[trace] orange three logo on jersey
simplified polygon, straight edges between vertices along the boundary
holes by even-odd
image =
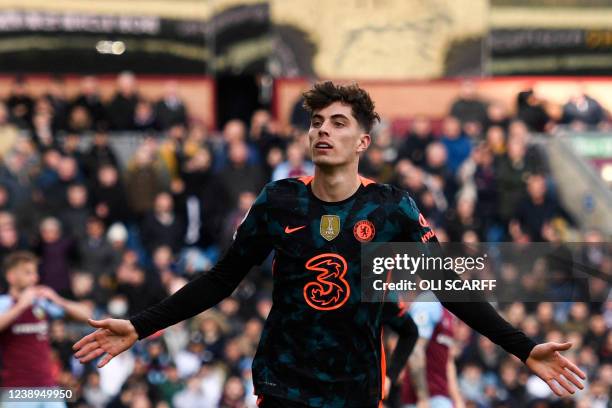
[[[325,253],[314,257],[307,261],[305,265],[306,269],[312,271],[319,272],[315,281],[307,283],[304,287],[303,293],[307,304],[315,309],[324,311],[337,309],[343,305],[348,299],[350,295],[350,287],[348,283],[344,278],[348,269],[346,260],[341,255],[330,253]]]

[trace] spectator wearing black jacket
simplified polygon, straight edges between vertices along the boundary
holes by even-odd
[[[34,108],[34,100],[30,93],[26,79],[21,76],[17,76],[12,84],[6,104],[7,108],[9,109],[11,120],[14,123],[19,127],[25,129],[31,127]]]
[[[156,128],[163,131],[177,124],[187,126],[187,111],[184,103],[178,93],[178,85],[176,81],[167,81],[164,87],[164,95],[162,99],[157,102],[155,106]]]
[[[108,112],[111,122],[112,129],[122,131],[135,129],[134,119],[136,109],[139,99],[136,87],[136,79],[133,73],[126,71],[119,74],[117,81],[117,90],[113,98],[108,106]]]
[[[519,203],[514,217],[519,221],[522,231],[527,233],[532,241],[543,241],[542,227],[557,217],[561,217],[567,221],[571,221],[571,217],[562,207],[556,197],[548,191],[545,175],[536,173],[531,175],[527,179],[527,196],[522,199]]]
[[[95,215],[100,218],[108,225],[118,222],[127,222],[130,218],[130,212],[126,192],[120,179],[117,168],[110,164],[104,164],[98,169],[92,189],[92,199]]]
[[[182,216],[186,223],[186,244],[204,247],[214,244],[221,231],[224,218],[228,211],[226,204],[228,199],[225,187],[212,172],[212,155],[208,147],[202,145],[190,158],[183,154],[183,150],[177,151],[177,160],[180,178],[183,182],[183,190],[175,196],[175,200],[177,211]]]
[[[517,99],[517,104],[518,118],[524,122],[525,122],[530,131],[541,132],[545,131],[546,126],[549,122],[550,118],[544,107],[544,101],[538,98],[532,89],[528,89],[519,93]]]
[[[432,133],[431,124],[430,120],[424,117],[420,116],[415,118],[411,126],[411,130],[406,136],[398,151],[398,160],[404,159],[408,159],[415,165],[421,167],[426,163],[426,151],[428,146],[434,141],[434,137]]]
[[[104,105],[102,102],[99,90],[99,85],[96,77],[92,76],[84,76],[81,82],[79,95],[72,101],[67,118],[73,110],[78,107],[84,108],[88,114],[91,121],[91,128],[97,128],[104,124],[108,125],[108,114]]]
[[[104,127],[100,127],[95,133],[93,138],[93,142],[91,146],[84,156],[84,171],[89,178],[92,179],[98,174],[98,170],[104,165],[110,165],[118,168],[119,163],[115,152],[109,142],[109,137],[108,133]]]
[[[145,215],[141,228],[142,236],[145,237],[144,244],[149,253],[153,253],[153,250],[159,246],[166,245],[172,248],[173,252],[177,253],[180,248],[184,245],[185,223],[182,217],[176,213],[174,206],[174,200],[170,193],[166,192],[161,192],[155,197],[153,210]]]
[[[487,106],[478,96],[475,84],[471,80],[466,80],[461,83],[459,98],[454,101],[450,110],[450,115],[459,119],[463,125],[468,122],[476,122],[483,126],[487,120]]]

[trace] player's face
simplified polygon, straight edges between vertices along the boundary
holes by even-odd
[[[32,262],[24,262],[17,265],[13,268],[7,272],[7,280],[10,286],[18,290],[22,290],[37,284],[39,278],[36,264]]]
[[[309,143],[314,164],[318,166],[340,166],[358,161],[359,154],[366,150],[370,142],[370,137],[361,127],[353,115],[351,106],[335,102],[320,110],[312,113],[311,124],[309,131]]]

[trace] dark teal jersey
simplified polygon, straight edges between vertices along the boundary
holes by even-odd
[[[414,241],[428,235],[430,230],[419,218],[419,212],[407,194],[395,188],[364,179],[358,191],[348,199],[333,203],[323,202],[315,197],[310,188],[310,178],[281,180],[267,185],[259,196],[237,232],[234,244],[238,249],[239,256],[259,262],[266,258],[270,251],[274,250],[273,273],[274,284],[273,302],[253,364],[253,375],[256,393],[274,395],[296,400],[318,407],[375,406],[380,399],[385,361],[381,347],[382,304],[361,302],[361,242]]]

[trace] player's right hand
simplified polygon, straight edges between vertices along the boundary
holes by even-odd
[[[130,348],[138,339],[138,335],[133,325],[129,320],[119,319],[109,319],[97,320],[89,319],[88,322],[91,326],[97,328],[96,331],[84,337],[72,346],[76,356],[81,363],[86,363],[106,353],[105,357],[97,364],[98,368],[102,368],[117,355]]]
[[[39,295],[39,289],[36,287],[29,287],[22,291],[17,302],[18,307],[26,308],[32,305],[34,301]]]
[[[419,400],[416,405],[416,408],[430,408],[429,399],[424,399],[426,400]]]

